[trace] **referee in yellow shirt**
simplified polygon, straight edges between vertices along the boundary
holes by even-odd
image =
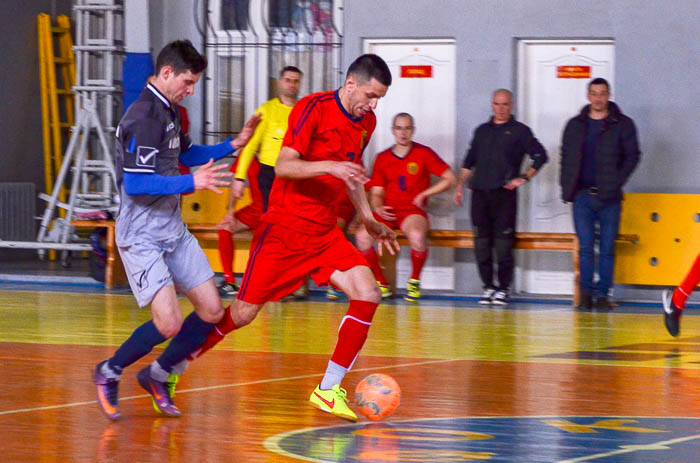
[[[267,211],[269,195],[275,175],[274,169],[287,128],[288,118],[292,108],[297,101],[297,97],[301,83],[302,73],[296,66],[286,66],[281,71],[277,81],[278,91],[278,97],[271,99],[259,107],[255,112],[262,115],[262,119],[257,128],[253,137],[240,154],[234,180],[232,192],[237,199],[242,197],[248,169],[252,160],[256,153],[261,166],[258,178],[260,188],[263,198],[263,210]]]
[[[289,114],[297,99],[303,71],[293,66],[287,66],[281,70],[277,82],[278,96],[266,102],[255,111],[261,115],[261,120],[256,129],[253,136],[239,156],[235,168],[235,174],[230,191],[227,213],[218,225],[219,231],[218,249],[224,275],[224,280],[219,287],[219,292],[222,297],[234,297],[238,291],[233,271],[234,264],[235,246],[233,239],[234,234],[254,227],[258,217],[267,209],[269,196],[275,175],[274,169],[287,128]],[[253,204],[242,211],[249,211],[246,224],[242,217],[238,221],[234,211],[235,201],[243,196],[244,190],[249,168],[257,153],[259,165],[256,181],[250,181],[251,189],[258,187],[260,195],[252,191],[253,201],[263,204]]]

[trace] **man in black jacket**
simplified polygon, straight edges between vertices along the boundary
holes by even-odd
[[[454,199],[457,205],[462,206],[463,188],[468,179],[472,190],[471,205],[471,216],[475,234],[475,251],[479,273],[484,286],[484,292],[478,303],[483,304],[505,305],[508,301],[508,291],[513,278],[514,269],[513,246],[514,242],[517,208],[517,188],[528,182],[547,160],[546,151],[527,126],[515,120],[511,113],[513,104],[511,91],[499,88],[493,94],[492,103],[493,117],[486,123],[479,126],[476,130],[462,167]],[[492,254],[495,247],[498,266],[498,286],[494,286]],[[526,153],[534,161],[524,174],[520,172],[522,161]]]
[[[618,233],[621,212],[622,188],[637,165],[640,158],[636,129],[633,120],[622,113],[618,106],[610,100],[609,84],[605,79],[597,78],[588,83],[588,97],[590,104],[584,107],[580,114],[568,121],[564,131],[561,150],[561,175],[562,199],[566,202],[573,202],[573,220],[579,243],[580,281],[581,301],[580,310],[592,310],[594,303],[597,310],[608,311],[612,308],[608,297],[613,281],[615,239]],[[596,222],[599,226],[599,237],[598,281],[594,284],[594,251]]]

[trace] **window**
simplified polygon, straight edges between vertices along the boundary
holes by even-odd
[[[242,31],[248,29],[249,15],[249,0],[221,0],[221,12],[222,30],[237,30]]]

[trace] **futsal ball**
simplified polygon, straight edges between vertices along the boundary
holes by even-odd
[[[356,406],[360,413],[371,420],[380,420],[391,415],[400,404],[401,392],[399,385],[392,377],[384,374],[371,374],[363,379],[356,387],[355,394]]]

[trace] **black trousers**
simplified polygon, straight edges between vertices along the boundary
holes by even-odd
[[[261,164],[258,175],[258,182],[259,188],[261,192],[263,200],[263,211],[267,211],[268,207],[269,197],[272,186],[275,176],[274,167],[265,164]]]
[[[513,280],[514,268],[513,248],[515,236],[515,228],[517,212],[517,195],[516,190],[507,190],[503,188],[491,190],[472,190],[471,203],[471,217],[475,235],[475,252],[479,274],[485,287],[508,290]],[[494,285],[494,276],[493,259],[494,249],[498,268],[498,286]]]

